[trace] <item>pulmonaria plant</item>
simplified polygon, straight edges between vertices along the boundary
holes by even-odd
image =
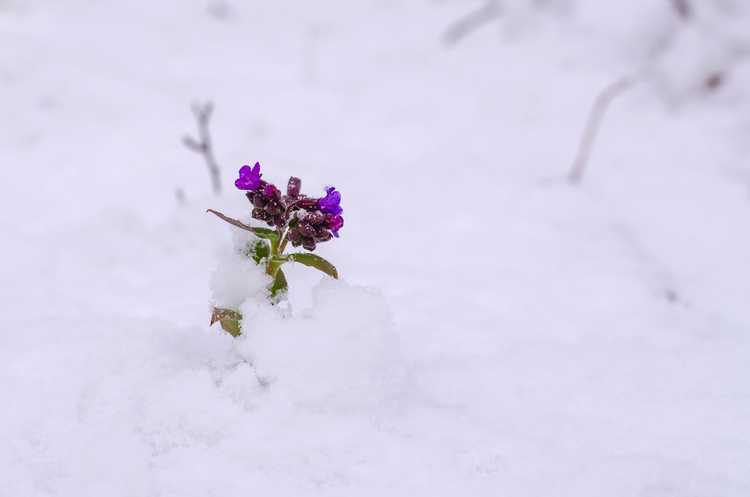
[[[341,203],[341,194],[333,187],[327,187],[325,196],[319,198],[307,196],[301,193],[301,179],[290,176],[285,195],[274,185],[262,179],[261,166],[256,162],[254,166],[244,165],[239,171],[239,178],[234,182],[237,188],[244,191],[252,206],[251,217],[264,223],[269,227],[253,227],[213,209],[207,210],[223,220],[241,229],[251,232],[259,239],[249,247],[246,255],[257,264],[264,266],[272,281],[268,288],[270,302],[276,303],[283,298],[288,289],[288,284],[281,266],[288,262],[297,262],[317,269],[336,279],[338,275],[336,268],[328,261],[313,253],[317,245],[339,237],[339,232],[344,225]],[[238,311],[230,309],[214,308],[210,324],[219,322],[224,330],[236,337],[241,334],[242,315]],[[285,253],[289,242],[294,247],[301,247],[308,252]]]

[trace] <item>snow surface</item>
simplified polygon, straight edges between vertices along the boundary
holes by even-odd
[[[0,496],[227,497],[253,495],[443,495],[704,497],[750,495],[750,93],[750,7],[740,0],[696,0],[691,22],[679,21],[666,1],[538,0],[502,2],[502,16],[450,47],[440,40],[446,29],[479,2],[386,0],[305,2],[230,1],[0,0],[0,226],[2,230],[0,306]],[[320,248],[344,278],[334,282],[305,267],[289,268],[291,316],[252,303],[264,275],[232,258],[234,228],[205,213],[206,207],[241,216],[247,199],[228,188],[240,164],[261,160],[266,178],[281,184],[293,173],[311,194],[332,183],[343,193],[346,222],[341,238]],[[628,74],[638,82],[611,105],[581,186],[565,182],[591,103],[604,86]],[[215,199],[202,162],[178,141],[195,128],[187,104],[209,98],[217,105],[212,131],[228,192]],[[253,318],[253,328],[239,341],[207,325],[211,302],[231,299]],[[719,70],[724,76],[718,90],[707,90],[704,78]]]

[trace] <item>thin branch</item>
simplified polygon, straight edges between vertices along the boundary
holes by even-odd
[[[188,135],[183,137],[183,144],[189,149],[203,156],[205,162],[208,169],[211,180],[214,193],[218,196],[221,192],[221,188],[220,169],[215,158],[209,129],[209,125],[213,110],[213,105],[210,101],[203,104],[195,103],[190,107],[197,122],[198,127],[199,139],[197,140]]]
[[[501,12],[500,6],[497,0],[487,0],[483,6],[467,14],[453,23],[443,34],[443,42],[447,45],[453,45],[457,43],[472,32],[489,23],[500,16]]]
[[[177,188],[175,191],[175,195],[177,202],[181,205],[185,205],[186,203],[186,198],[184,190],[181,188]]]
[[[692,8],[688,0],[671,0],[672,7],[675,12],[682,20],[686,21],[690,19],[692,15]]]
[[[580,182],[582,178],[596,137],[600,128],[607,109],[615,98],[622,94],[634,84],[635,80],[630,77],[623,77],[608,85],[597,97],[592,108],[582,137],[579,146],[576,158],[568,176],[568,181],[574,184]]]

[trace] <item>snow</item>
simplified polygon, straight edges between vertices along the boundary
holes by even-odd
[[[249,249],[259,240],[247,231],[234,230],[232,243],[218,249],[216,256],[217,261],[215,269],[211,276],[211,281],[210,285],[212,293],[211,300],[212,304],[220,308],[237,309],[247,300],[264,302],[268,294],[267,287],[271,280],[265,273],[264,268],[251,262],[248,257]],[[246,224],[251,224],[249,220],[245,220]]]
[[[332,1],[322,2],[0,0],[0,134],[1,322],[0,331],[0,496],[85,496],[396,495],[745,496],[750,494],[750,258],[750,216],[748,7],[735,0],[697,2],[693,21],[678,21],[665,3],[580,0],[508,1],[501,17],[449,47],[440,40],[447,27],[479,2]],[[245,234],[204,211],[209,207],[245,219],[248,200],[231,188],[237,168],[258,159],[267,180],[283,185],[291,174],[302,178],[302,191],[313,195],[334,184],[342,193],[346,222],[341,238],[322,245],[318,252],[339,267],[339,282],[301,265],[288,265],[291,310],[258,305],[266,276],[237,255]],[[638,83],[611,103],[580,186],[565,182],[590,107],[599,91],[624,75],[635,75]],[[188,103],[211,98],[216,106],[212,129],[227,192],[214,198],[204,164],[180,144],[181,135],[195,132]],[[238,341],[208,324],[211,304],[237,306],[253,319],[250,331]],[[715,91],[701,83],[718,68],[725,76]]]

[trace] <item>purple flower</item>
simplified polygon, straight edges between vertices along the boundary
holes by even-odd
[[[343,210],[340,206],[341,197],[340,192],[336,191],[335,187],[327,187],[326,190],[327,193],[325,197],[318,199],[318,205],[320,210],[325,213],[337,216],[343,212]]]
[[[260,186],[261,182],[260,164],[257,161],[252,168],[247,165],[243,165],[239,172],[239,178],[235,181],[235,185],[238,189],[245,190],[255,190]]]
[[[339,237],[338,231],[342,228],[344,224],[344,220],[342,216],[336,215],[327,220],[327,224],[332,233],[334,237]]]

